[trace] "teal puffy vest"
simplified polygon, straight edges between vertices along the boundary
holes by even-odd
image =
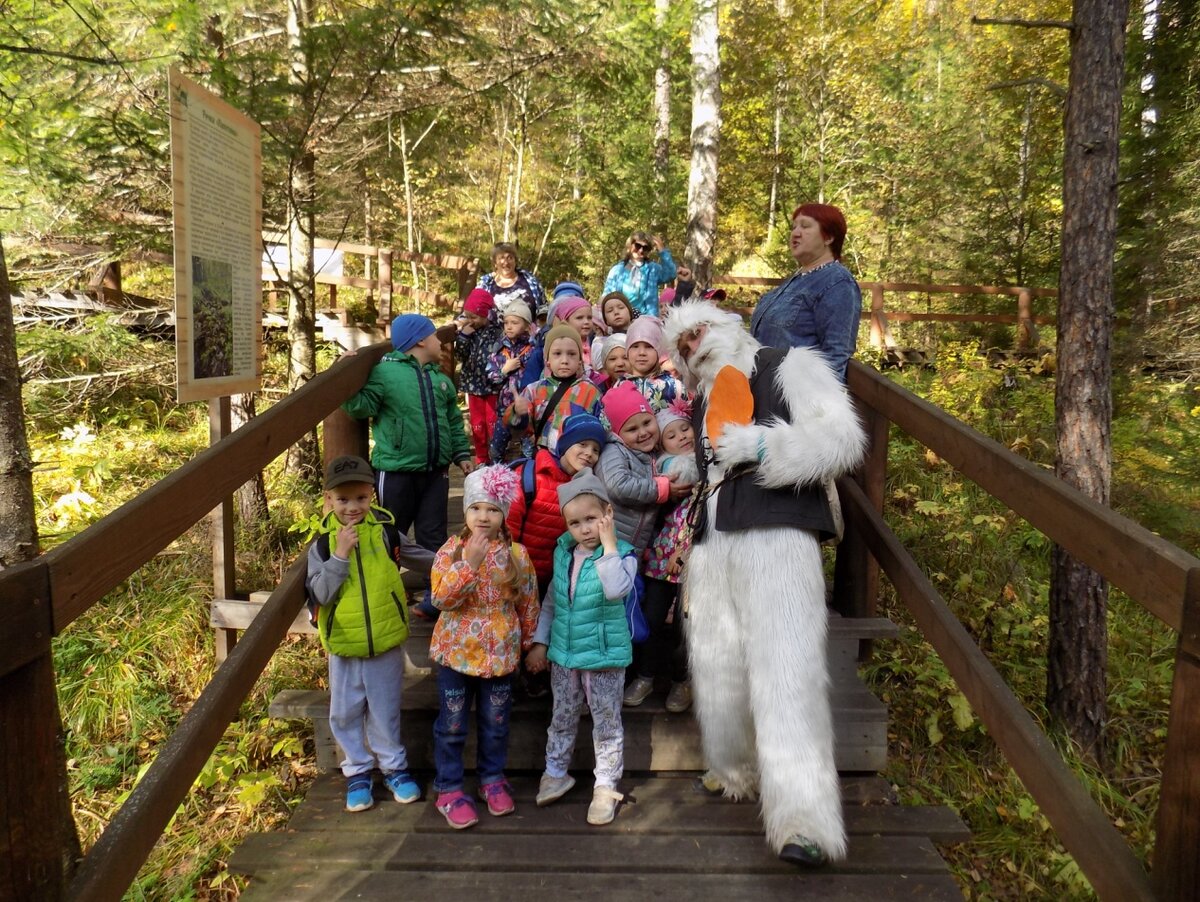
[[[574,563],[573,551],[576,544],[568,532],[559,538],[554,557],[553,583],[555,594],[555,609],[548,654],[550,660],[564,667],[580,670],[624,668],[632,662],[632,645],[624,608],[623,599],[607,600],[594,563],[604,554],[601,545],[583,564],[577,580],[574,598],[570,597],[571,570]],[[634,547],[623,541],[618,541],[618,551],[622,558],[634,552]]]
[[[321,642],[328,652],[344,657],[373,657],[403,644],[408,636],[406,597],[399,570],[389,548],[383,524],[394,522],[389,511],[372,506],[366,519],[355,527],[359,543],[351,552],[348,576],[335,601],[321,606],[318,613],[318,629]],[[333,537],[341,523],[331,511],[322,523],[322,531]]]

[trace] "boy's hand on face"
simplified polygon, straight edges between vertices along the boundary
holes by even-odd
[[[352,550],[358,545],[358,535],[354,525],[342,525],[338,530],[336,538],[335,551],[336,556],[344,560],[348,560]]]
[[[477,570],[485,557],[490,541],[486,534],[480,531],[475,531],[463,542],[463,558],[473,570]]]

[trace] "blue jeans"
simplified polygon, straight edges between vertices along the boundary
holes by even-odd
[[[475,702],[477,737],[476,772],[481,786],[501,780],[506,763],[512,696],[512,675],[488,678],[465,675],[442,665],[438,670],[439,713],[433,728],[436,775],[433,786],[436,792],[451,792],[462,788],[464,775],[463,754],[469,728],[471,705]]]

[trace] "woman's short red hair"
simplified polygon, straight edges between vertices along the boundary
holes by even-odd
[[[820,226],[823,236],[831,240],[830,249],[835,259],[840,259],[843,246],[847,231],[846,219],[840,209],[832,205],[813,203],[807,203],[799,205],[793,212],[791,218],[793,222],[798,215],[804,215],[816,221]]]

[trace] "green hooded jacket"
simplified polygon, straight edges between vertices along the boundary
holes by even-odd
[[[343,409],[352,417],[359,419],[371,418],[374,443],[370,462],[377,471],[395,471],[414,472],[438,470],[470,458],[472,451],[458,404],[456,387],[435,362],[421,366],[409,353],[394,351],[385,355],[372,370],[364,387],[343,404]]]

